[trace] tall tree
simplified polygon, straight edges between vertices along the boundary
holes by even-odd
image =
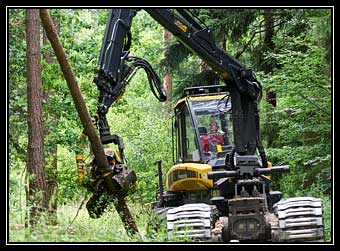
[[[273,10],[271,9],[265,9],[264,12],[265,28],[264,39],[263,44],[264,42],[264,47],[269,51],[273,51],[275,47],[275,45],[273,41],[274,33],[274,25]],[[267,91],[266,89],[266,101],[274,107],[276,107],[276,94],[275,92],[268,89]],[[273,71],[274,66],[269,62],[265,61],[263,68],[265,73],[269,73]]]
[[[164,85],[167,95],[167,100],[166,105],[169,106],[170,106],[171,102],[171,98],[172,96],[171,92],[172,88],[172,76],[170,71],[169,69],[165,72],[164,81]],[[172,35],[168,30],[164,29],[163,32],[163,41],[166,47],[169,42],[170,42]],[[166,50],[165,53],[166,55]]]
[[[46,186],[44,151],[44,143],[43,139],[44,133],[43,129],[42,106],[42,93],[40,56],[40,32],[39,9],[27,9],[26,14],[26,26],[27,48],[27,85],[28,121],[28,137],[27,160],[27,166],[29,182],[27,206],[28,206],[28,221],[26,221],[26,227],[28,223],[33,226],[35,225],[40,215],[47,207],[47,202],[45,192]]]
[[[275,45],[273,41],[274,35],[274,27],[275,21],[274,23],[273,9],[264,9],[263,18],[264,16],[264,30],[263,49],[263,53],[260,54],[260,58],[263,58],[263,64],[260,65],[259,69],[264,71],[265,75],[273,72],[274,68],[273,62],[270,60],[265,60],[263,55],[269,52],[273,52],[275,48]],[[265,120],[265,127],[266,131],[265,136],[267,142],[267,146],[270,147],[274,144],[273,143],[277,137],[278,127],[276,123],[271,119],[271,111],[267,110]],[[266,95],[265,100],[269,104],[274,108],[276,107],[276,92],[267,87],[266,91]]]

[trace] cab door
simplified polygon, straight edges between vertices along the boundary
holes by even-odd
[[[196,129],[192,115],[189,108],[189,104],[188,100],[184,100],[181,104],[177,106],[175,110],[175,114],[174,133],[176,134],[177,142],[177,156],[176,161],[177,163],[194,162],[202,162],[201,159],[200,142],[198,141]]]

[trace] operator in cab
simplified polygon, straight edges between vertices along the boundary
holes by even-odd
[[[221,146],[224,144],[224,137],[222,133],[218,131],[218,125],[216,121],[214,120],[212,120],[210,126],[210,130],[208,134],[204,135],[201,136],[201,140],[202,144],[203,152],[207,153],[208,152],[218,152],[218,148],[217,150],[218,145]]]

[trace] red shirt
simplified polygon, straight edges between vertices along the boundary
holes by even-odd
[[[210,134],[204,135],[201,136],[201,140],[203,151],[204,152],[214,151],[215,152],[217,151],[216,146],[218,144],[223,145],[224,141],[224,138],[222,134],[218,133],[214,133]]]

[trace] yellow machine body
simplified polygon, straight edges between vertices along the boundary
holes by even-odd
[[[167,179],[168,191],[185,191],[200,190],[204,190],[213,188],[213,181],[207,178],[207,173],[213,170],[210,165],[197,163],[181,163],[183,164],[178,164],[170,168],[167,174]]]
[[[111,164],[116,164],[116,162],[121,162],[121,158],[118,151],[116,149],[112,148],[104,148],[104,151],[107,156],[112,156],[112,161],[109,161],[110,164],[113,165]]]

